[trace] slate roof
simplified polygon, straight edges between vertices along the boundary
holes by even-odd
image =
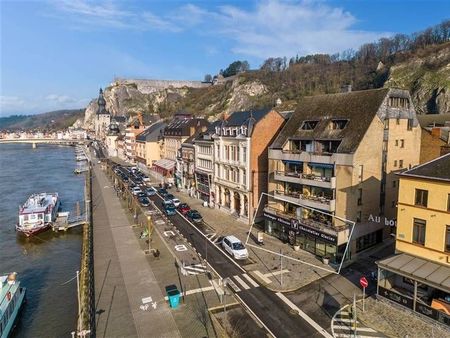
[[[138,135],[137,134],[136,139],[137,141],[146,142],[157,142],[162,135],[161,131],[165,128],[167,124],[163,121],[160,121],[153,124]]]
[[[220,126],[222,122],[221,120],[217,120],[213,122],[209,125],[209,126],[205,132],[201,132],[197,134],[194,140],[194,144],[195,142],[196,141],[208,141],[213,142],[212,136],[215,132],[215,130],[216,126]]]
[[[439,180],[450,181],[450,153],[449,153],[442,156],[408,170],[400,174],[402,176],[420,177]]]
[[[389,91],[388,87],[379,89],[304,97],[299,103],[297,108],[280,132],[278,136],[270,147],[281,149],[288,139],[323,140],[342,140],[337,152],[344,153],[351,153],[355,152],[357,148],[378,111]],[[332,119],[337,119],[348,120],[347,124],[344,129],[336,130],[329,129],[328,126]],[[319,121],[314,130],[304,130],[300,129],[304,121]]]
[[[170,122],[165,129],[164,134],[166,136],[174,135],[179,136],[190,136],[190,127],[199,128],[203,126],[209,126],[209,122],[204,119],[194,118],[191,119],[175,119]]]
[[[247,111],[243,111],[233,112],[226,120],[226,126],[230,127],[239,126],[240,126],[246,123],[250,120],[252,119],[255,123],[262,119],[266,114],[272,110],[273,109],[261,109],[263,110]]]

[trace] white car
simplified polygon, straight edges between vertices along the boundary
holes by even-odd
[[[181,201],[179,199],[175,198],[174,198],[171,200],[175,207],[178,207],[181,203]]]
[[[133,195],[137,195],[142,192],[141,188],[139,187],[134,187],[131,191],[131,192]]]
[[[240,240],[234,236],[230,235],[232,236],[227,236],[223,238],[222,242],[222,246],[226,252],[227,252],[231,255],[237,260],[244,260],[248,258],[248,252],[247,250]]]

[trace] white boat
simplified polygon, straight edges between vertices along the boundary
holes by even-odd
[[[31,195],[25,203],[19,209],[19,221],[16,226],[16,230],[23,233],[27,236],[29,236],[48,229],[56,219],[60,203],[58,193],[43,193]]]
[[[9,336],[13,329],[21,307],[24,302],[26,290],[25,288],[20,287],[20,282],[16,280],[17,273],[11,273],[8,275],[0,276],[0,338],[5,338]]]

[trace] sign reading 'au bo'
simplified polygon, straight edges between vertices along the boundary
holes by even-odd
[[[377,216],[373,216],[371,213],[368,218],[368,221],[373,222],[379,223],[383,223],[382,219],[383,220],[384,218],[384,222],[385,226],[389,226],[394,227],[396,226],[396,220],[392,220],[388,219],[385,217]]]

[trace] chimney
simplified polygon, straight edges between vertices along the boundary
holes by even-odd
[[[352,86],[351,84],[347,84],[342,86],[341,87],[341,93],[351,92],[352,90]]]

